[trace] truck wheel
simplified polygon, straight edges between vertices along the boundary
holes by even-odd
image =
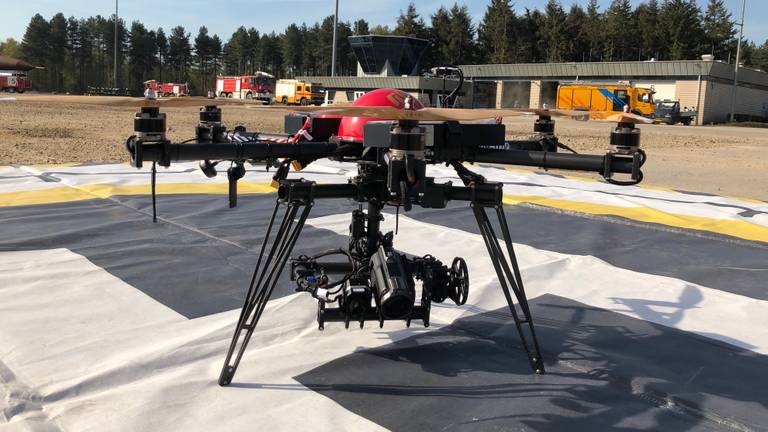
[[[287,97],[283,97],[281,101],[282,104],[284,105],[288,105],[288,101]]]
[[[252,100],[253,98],[253,94],[249,92],[249,93],[246,94],[246,99],[248,100]]]
[[[691,120],[685,120],[682,122],[684,126],[690,126],[691,124]]]
[[[300,103],[301,106],[306,106],[307,104],[307,99],[305,98],[301,98]]]

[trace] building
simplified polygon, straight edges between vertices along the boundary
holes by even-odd
[[[679,100],[682,107],[699,108],[700,114],[696,124],[718,123],[728,121],[730,112],[734,75],[734,65],[714,60],[709,56],[703,56],[702,60],[680,61],[612,62],[588,63],[509,64],[489,65],[469,65],[461,66],[467,76],[471,77],[475,86],[484,83],[492,86],[493,101],[484,101],[485,105],[499,108],[519,106],[540,107],[544,104],[555,105],[558,84],[575,81],[605,83],[623,82],[639,87],[651,88],[656,91],[655,99]],[[768,73],[750,68],[740,68],[735,111],[741,117],[768,119]]]
[[[410,37],[386,35],[366,35],[349,37],[350,44],[358,60],[358,72],[356,77],[344,76],[297,77],[298,79],[321,84],[327,91],[327,102],[332,103],[342,103],[353,101],[366,92],[379,88],[397,88],[410,93],[426,105],[433,106],[439,104],[442,97],[450,93],[458,85],[456,80],[423,76],[419,75],[420,71],[419,62],[429,44],[427,40]],[[473,99],[474,86],[466,84],[459,94],[459,103],[467,107]]]
[[[655,90],[655,100],[679,100],[681,106],[700,111],[695,124],[719,123],[728,121],[731,107],[734,76],[734,65],[715,60],[710,56],[702,56],[701,60],[675,61],[559,63],[462,65],[462,69],[467,79],[459,93],[458,105],[464,107],[502,108],[555,106],[558,86],[562,83],[580,82],[613,84],[623,83]],[[388,87],[398,88],[408,92],[428,106],[437,106],[441,98],[457,86],[459,81],[418,75],[418,62],[426,48],[426,40],[395,36],[358,36],[349,38],[359,62],[358,77],[299,77],[308,81],[321,83],[328,91],[327,99],[331,103],[352,101],[366,92],[377,88]],[[735,110],[740,119],[768,120],[768,73],[750,68],[740,68]]]
[[[410,76],[417,75],[419,62],[429,44],[428,40],[410,37],[383,35],[366,35],[364,36],[353,36],[348,38],[353,51],[358,59],[358,76]]]

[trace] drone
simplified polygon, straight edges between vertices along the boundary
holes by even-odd
[[[465,259],[456,256],[449,265],[431,255],[412,257],[395,249],[393,232],[381,233],[382,211],[387,206],[408,212],[415,206],[431,209],[445,209],[449,202],[465,202],[471,207],[533,373],[544,374],[545,369],[509,228],[502,204],[504,186],[472,171],[467,165],[481,163],[596,172],[615,185],[633,185],[643,181],[642,167],[648,158],[640,146],[638,123],[651,123],[649,119],[626,112],[607,117],[618,125],[610,133],[610,146],[605,154],[579,154],[557,140],[554,117],[588,117],[591,112],[548,109],[446,109],[425,107],[408,93],[394,89],[377,89],[363,95],[350,105],[294,108],[285,115],[285,134],[250,132],[240,125],[230,131],[222,122],[222,114],[216,100],[204,100],[194,138],[185,143],[171,143],[166,137],[166,115],[160,111],[161,101],[143,100],[134,118],[135,133],[126,143],[132,165],[138,168],[151,161],[153,215],[156,221],[156,165],[167,167],[178,161],[198,161],[205,176],[216,177],[218,164],[228,161],[229,207],[237,206],[237,181],[245,175],[245,163],[276,168],[273,178],[277,198],[218,382],[222,386],[230,385],[251,337],[286,265],[297,292],[305,292],[317,300],[317,323],[320,330],[330,323],[353,324],[377,323],[381,328],[385,321],[417,322],[429,327],[431,305],[449,300],[460,307],[468,301],[469,276]],[[291,256],[314,203],[330,199],[346,199],[352,202],[348,246],[312,255]],[[343,183],[322,184],[289,175],[292,167],[297,172],[320,158],[357,164],[357,175]],[[477,122],[502,117],[524,115],[535,119],[531,138],[523,140],[507,140],[501,121]],[[446,164],[454,169],[462,184],[437,181],[426,172],[429,165]],[[173,103],[188,106],[196,101],[185,100]]]

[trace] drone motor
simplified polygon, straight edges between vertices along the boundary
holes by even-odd
[[[135,113],[134,120],[134,130],[138,139],[144,142],[161,142],[166,140],[165,131],[166,133],[166,114],[160,112],[158,107],[142,107],[139,111]]]
[[[196,128],[196,137],[198,143],[217,143],[226,142],[226,128],[222,123],[222,118],[221,109],[214,105],[209,105],[201,108],[199,114],[199,122]]]
[[[393,125],[390,131],[389,150],[387,154],[389,167],[388,174],[388,186],[389,190],[399,196],[400,202],[407,211],[411,209],[411,196],[423,192],[423,181],[419,182],[426,176],[426,163],[425,159],[426,141],[426,128],[419,126],[419,121],[401,120]]]
[[[611,133],[610,144],[612,153],[626,155],[632,155],[638,152],[640,145],[640,130],[632,123],[619,123],[615,129]]]

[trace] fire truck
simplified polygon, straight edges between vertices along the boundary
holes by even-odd
[[[19,71],[10,71],[0,70],[0,91],[15,93],[21,93],[32,88],[31,82],[26,73]]]
[[[292,104],[307,105],[311,104],[320,105],[324,102],[326,93],[320,84],[288,79],[277,80],[276,101],[286,105]]]
[[[264,72],[257,72],[253,75],[239,76],[221,76],[217,77],[216,86],[216,96],[224,98],[250,99],[259,100],[269,103],[274,103],[275,85],[275,76]]]
[[[188,84],[166,83],[160,83],[155,80],[149,80],[144,83],[144,90],[151,89],[159,96],[169,97],[172,96],[180,97],[189,95]]]

